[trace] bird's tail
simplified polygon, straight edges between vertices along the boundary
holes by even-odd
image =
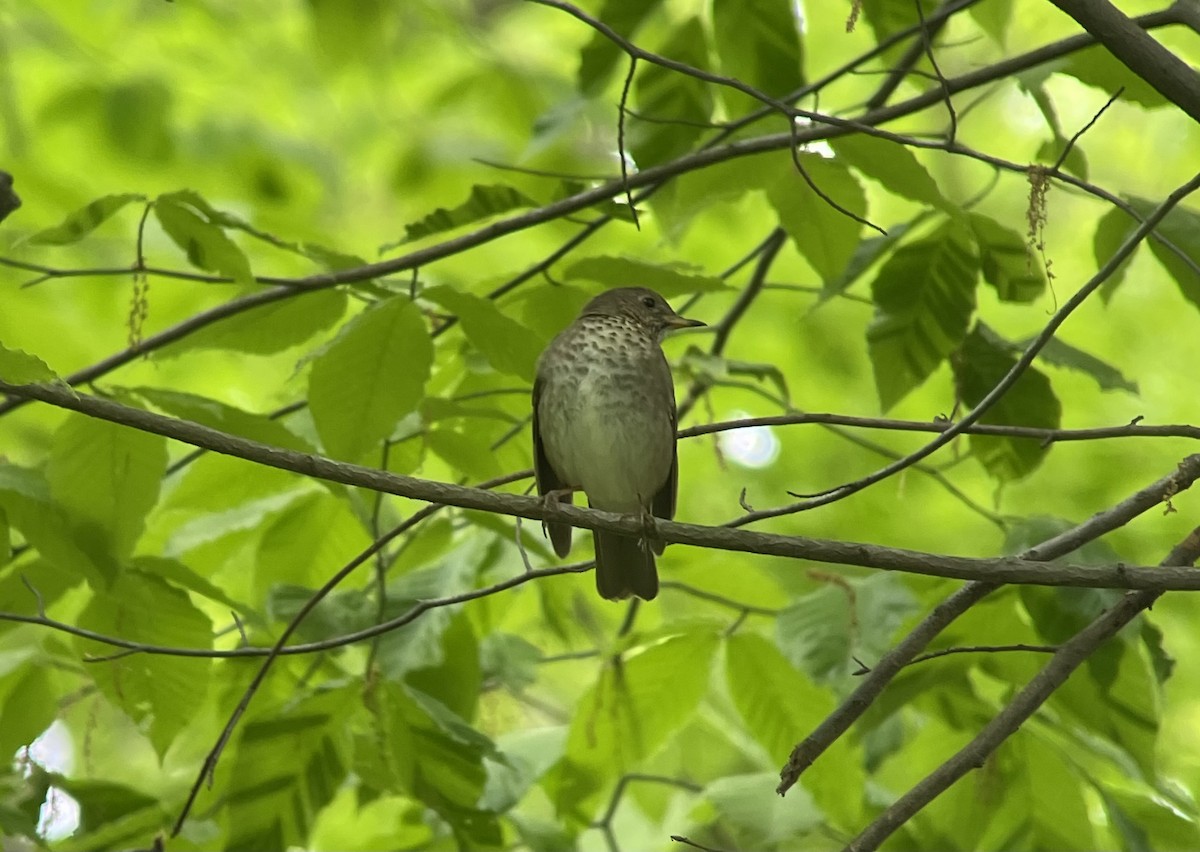
[[[593,531],[595,550],[597,589],[602,597],[612,600],[623,599],[633,595],[646,600],[653,600],[658,594],[659,584],[653,551],[638,537],[630,537],[611,532]]]

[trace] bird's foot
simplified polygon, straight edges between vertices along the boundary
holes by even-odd
[[[640,519],[642,527],[640,534],[640,542],[643,549],[647,551],[658,549],[653,546],[658,539],[656,518],[648,508],[643,507],[640,515]]]
[[[583,489],[572,487],[565,487],[551,490],[542,495],[542,502],[547,515],[556,514],[559,504],[564,502],[568,503],[572,503],[574,494]],[[546,524],[551,518],[547,517],[542,520],[543,533],[546,534]]]

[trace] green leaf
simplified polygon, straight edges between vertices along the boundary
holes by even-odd
[[[498,682],[506,689],[517,693],[537,681],[537,665],[543,657],[541,650],[523,638],[509,633],[497,632],[485,635],[480,646],[480,658],[482,673],[485,680]]]
[[[948,221],[929,237],[900,247],[882,266],[871,287],[877,311],[867,333],[870,354],[882,408],[887,410],[926,379],[962,342],[975,306],[975,288],[979,270],[979,258],[971,235]]]
[[[766,187],[767,197],[798,251],[826,283],[834,280],[843,272],[857,248],[861,226],[859,222],[834,208],[811,188],[791,162],[783,166]],[[799,153],[799,158],[807,175],[822,192],[843,208],[862,218],[866,216],[867,204],[863,188],[844,164],[815,154]]]
[[[1000,339],[982,323],[977,323],[952,362],[959,395],[966,404],[975,407],[1015,364],[1017,359],[1010,353],[1011,345]],[[1031,366],[1025,370],[1015,384],[989,409],[980,422],[988,424],[1027,426],[1037,428],[1058,429],[1061,419],[1061,405],[1054,393],[1046,376]],[[970,435],[970,444],[973,452],[994,479],[1005,481],[1020,479],[1038,467],[1050,448],[1036,440],[984,435]]]
[[[299,498],[263,526],[256,562],[260,565],[288,565],[287,577],[290,581],[318,585],[339,568],[357,556],[371,542],[371,537],[345,501],[334,497],[325,491],[316,491]],[[277,573],[265,573],[258,578],[258,587],[262,590],[277,578]]]
[[[1164,106],[1169,102],[1152,86],[1131,70],[1102,45],[1097,45],[1071,53],[1057,69],[1061,73],[1069,75],[1090,86],[1100,89],[1108,97],[1123,88],[1119,99],[1149,108]]]
[[[776,642],[791,664],[817,681],[832,684],[844,683],[846,677],[860,668],[859,660],[878,658],[890,648],[894,634],[917,607],[912,594],[901,580],[893,575],[878,574],[868,577],[848,580],[848,586],[825,584],[799,598],[780,613],[776,623]]]
[[[309,381],[308,399],[317,430],[327,451],[336,458],[356,461],[387,438],[403,416],[415,410],[422,396],[432,362],[433,348],[424,320],[415,304],[405,297],[393,297],[368,308],[341,328],[337,336],[313,361]]]
[[[1053,97],[1045,88],[1045,82],[1050,73],[1048,67],[1042,66],[1018,74],[1016,78],[1018,83],[1032,98],[1042,113],[1048,127],[1053,134],[1053,138],[1044,142],[1039,146],[1037,159],[1042,162],[1055,163],[1070,143],[1062,131]],[[1080,145],[1072,145],[1062,166],[1069,172],[1086,181],[1089,167],[1086,157]]]
[[[151,387],[135,387],[127,390],[158,409],[172,416],[204,425],[208,427],[273,446],[304,452],[315,452],[314,446],[291,431],[280,422],[267,416],[248,412],[217,400],[193,394]]]
[[[781,97],[800,87],[803,82],[803,57],[795,12],[791,0],[714,0],[712,8],[712,26],[715,44],[724,74],[749,85],[766,95]],[[729,104],[729,111],[734,114],[762,107],[761,102],[726,88],[721,94]]]
[[[545,342],[523,325],[500,311],[493,301],[462,292],[448,286],[439,286],[423,291],[422,296],[436,302],[457,316],[468,339],[487,359],[496,370],[531,382],[534,378],[536,362]]]
[[[694,713],[707,688],[712,658],[718,642],[715,634],[705,631],[678,635],[616,661],[605,663],[599,678],[576,705],[564,757],[547,778],[548,791],[559,809],[586,822],[604,787],[625,772],[637,768],[681,728]]]
[[[1139,393],[1137,383],[1129,379],[1116,367],[1054,336],[1039,352],[1038,357],[1044,363],[1082,373],[1094,379],[1102,390],[1123,390],[1135,394]],[[1012,352],[1023,352],[1034,339],[1030,338],[1015,343]]]
[[[512,210],[537,206],[537,202],[514,188],[506,185],[473,185],[468,200],[451,209],[439,208],[416,222],[405,224],[405,236],[402,240],[382,246],[380,252],[386,252],[412,241],[443,232]]]
[[[347,718],[360,698],[358,688],[325,689],[282,707],[276,706],[260,713],[243,727],[226,791],[229,837],[224,847],[231,852],[250,852],[267,849],[284,849],[303,843],[316,813],[331,800],[348,771],[349,751]]]
[[[215,208],[196,191],[184,189],[170,194],[174,201],[193,209],[209,223],[223,229],[234,229],[273,246],[307,258],[331,270],[344,269],[367,264],[363,258],[330,249],[315,243],[285,240],[255,227],[240,216]]]
[[[142,532],[146,515],[156,502],[168,458],[165,438],[128,427],[71,413],[57,430],[47,466],[46,474],[52,497],[67,514],[77,531],[78,540],[85,545],[93,559],[119,562],[130,554]]]
[[[580,52],[580,63],[578,73],[578,87],[584,94],[593,95],[603,88],[617,64],[626,54],[604,34],[597,31]],[[623,37],[632,39],[641,25],[661,4],[662,0],[606,0],[597,15],[598,19]]]
[[[700,274],[696,268],[682,263],[657,264],[637,259],[611,256],[597,256],[579,260],[568,267],[565,273],[568,280],[580,279],[598,282],[608,287],[643,286],[656,291],[669,300],[685,294],[712,292],[728,288],[721,278]]]
[[[1165,246],[1158,240],[1151,238],[1148,243],[1152,253],[1173,278],[1184,297],[1196,307],[1200,309],[1200,275],[1194,265],[1200,261],[1200,214],[1186,207],[1176,206],[1157,225],[1155,231],[1190,258],[1194,263],[1188,264],[1175,252]],[[1138,197],[1128,197],[1128,202],[1146,219],[1158,205],[1154,202]]]
[[[824,283],[820,301],[825,301],[846,291],[855,283],[881,258],[885,257],[908,232],[926,219],[930,214],[923,212],[909,222],[901,223],[889,227],[886,235],[867,238],[859,242],[842,272],[835,278]]]
[[[36,664],[19,667],[15,673],[0,681],[0,754],[13,755],[21,748],[29,745],[54,721],[58,714],[56,684],[52,683],[49,667]]]
[[[1138,223],[1122,210],[1114,207],[1099,218],[1093,238],[1093,256],[1098,268],[1107,263],[1136,228]],[[1104,302],[1108,303],[1117,289],[1123,281],[1135,256],[1144,247],[1144,242],[1139,244],[1113,272],[1101,286],[1100,295]]]
[[[762,745],[772,765],[784,765],[794,746],[816,727],[834,707],[833,696],[796,671],[774,644],[759,635],[740,631],[727,641],[725,667],[730,695],[748,733]],[[820,807],[849,828],[862,813],[862,799],[851,791],[862,790],[866,779],[861,770],[861,759],[856,758],[847,744],[841,744],[825,765],[812,767],[802,780]]]
[[[704,795],[713,805],[722,824],[731,826],[739,843],[737,848],[756,849],[776,848],[779,844],[797,841],[797,836],[820,829],[823,821],[820,813],[804,790],[791,790],[786,799],[775,794],[775,788],[779,782],[778,773],[764,772],[746,775],[735,775],[719,779],[705,787]]]
[[[125,193],[104,196],[92,201],[84,207],[70,214],[59,225],[37,232],[29,238],[29,243],[37,245],[63,245],[76,242],[89,234],[102,223],[133,201],[145,201],[147,197],[136,193]]]
[[[300,293],[243,311],[215,323],[210,324],[172,344],[163,351],[168,355],[178,355],[195,349],[230,350],[260,355],[274,354],[306,342],[319,332],[334,326],[346,312],[347,296],[339,291],[327,289],[308,293]]]
[[[136,722],[147,725],[149,738],[161,758],[182,729],[192,721],[197,708],[206,698],[212,666],[212,660],[141,654],[135,654],[93,664],[86,669],[105,696]],[[109,589],[95,594],[79,618],[80,626],[93,631],[151,645],[198,649],[212,648],[213,632],[211,620],[192,603],[186,593],[171,586],[159,577],[128,568],[122,570]],[[81,638],[78,643],[82,655],[112,655],[113,647]]]
[[[643,169],[665,162],[691,149],[703,131],[702,125],[711,119],[713,100],[710,85],[695,78],[661,66],[640,62],[634,88],[639,115],[646,116],[647,120],[640,120],[635,116],[628,116],[626,123],[626,146],[638,168]],[[699,69],[707,67],[707,34],[699,18],[693,17],[674,27],[670,39],[655,52]]]
[[[8,521],[46,561],[75,582],[85,579],[95,586],[103,586],[115,573],[115,565],[109,560],[94,562],[76,540],[76,533],[58,504],[52,501],[49,486],[40,471],[29,470],[13,465],[0,463],[0,507],[5,511]],[[45,596],[41,578],[33,574],[31,580]]]
[[[1018,232],[1004,226],[989,217],[978,214],[970,214],[967,220],[974,234],[980,253],[980,262],[984,280],[995,289],[1000,300],[1005,302],[1028,303],[1038,298],[1045,290],[1046,278],[1039,259],[1035,256],[1025,240]]]
[[[0,381],[10,384],[17,385],[52,382],[58,380],[57,376],[46,363],[36,356],[19,349],[11,349],[0,344]]]
[[[943,196],[933,178],[910,150],[901,144],[864,134],[851,134],[831,140],[829,144],[838,158],[865,176],[876,181],[891,193],[927,205],[943,209],[953,209],[953,205]]]
[[[163,229],[176,245],[184,250],[190,263],[199,268],[230,277],[239,284],[254,284],[254,278],[245,254],[217,225],[207,220],[202,210],[192,204],[189,194],[176,192],[161,195],[154,201],[154,213]]]

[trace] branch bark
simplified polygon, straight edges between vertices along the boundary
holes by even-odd
[[[0,393],[43,402],[231,456],[320,479],[429,502],[538,520],[561,519],[579,528],[610,530],[638,536],[645,531],[644,518],[560,504],[549,507],[540,499],[394,474],[321,456],[281,449],[189,422],[83,394],[61,385],[12,385],[0,382]],[[856,542],[846,542],[656,520],[655,535],[663,541],[719,549],[951,578],[1007,583],[1104,588],[1170,590],[1200,590],[1200,572],[1182,569],[1127,566],[1050,565],[1011,557],[984,559],[940,555]],[[1200,476],[1200,454],[1187,457],[1181,464],[1178,491]]]
[[[1195,121],[1200,122],[1200,74],[1156,40],[1106,0],[1051,0],[1055,6],[1072,18],[1127,67],[1187,114]],[[1179,0],[1175,5],[1181,7],[1195,0]]]

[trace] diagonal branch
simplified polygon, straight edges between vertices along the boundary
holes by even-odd
[[[781,795],[794,785],[804,771],[865,712],[893,678],[907,665],[950,623],[1000,586],[997,581],[978,581],[967,584],[940,603],[906,636],[876,664],[853,692],[807,737],[795,747],[781,773],[781,781],[777,790]],[[1022,558],[1046,562],[1063,557],[1090,541],[1124,525],[1176,493],[1191,486],[1200,475],[1200,467],[1190,461],[1193,457],[1184,460],[1175,471],[1142,489],[1109,510],[1099,513],[1083,523],[1025,551]]]
[[[964,747],[891,805],[861,833],[845,847],[848,852],[870,852],[926,805],[974,768],[983,765],[986,759],[1003,741],[1016,732],[1068,677],[1101,646],[1152,604],[1163,594],[1152,590],[1128,593],[1121,601],[1061,645],[1049,663]],[[1172,552],[1162,564],[1191,566],[1200,555],[1200,527],[1196,527]]]

